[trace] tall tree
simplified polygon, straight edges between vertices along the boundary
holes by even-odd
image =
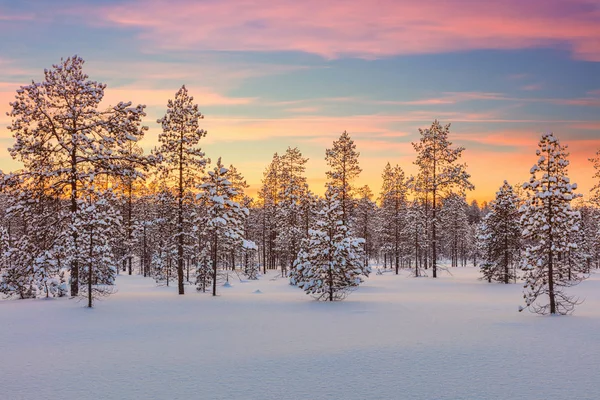
[[[125,160],[138,165],[145,163],[140,157],[127,151],[128,142],[141,140],[146,127],[141,126],[141,120],[145,115],[143,105],[132,107],[131,102],[121,102],[111,107],[99,109],[107,85],[90,80],[83,70],[84,60],[75,55],[44,71],[45,81],[20,87],[8,115],[13,119],[8,128],[13,134],[15,142],[10,151],[12,157],[23,163],[25,175],[50,182],[49,192],[58,195],[68,194],[71,222],[75,221],[81,191],[90,187],[95,178],[102,176],[126,176],[136,172],[122,166]],[[77,296],[79,289],[79,266],[76,257],[70,266],[71,296]],[[72,252],[79,252],[78,230],[70,228]]]
[[[261,243],[263,259],[263,273],[266,273],[266,268],[273,269],[276,267],[276,242],[279,232],[277,219],[279,204],[279,194],[281,166],[280,156],[275,153],[270,164],[265,170],[263,176],[262,185],[258,193],[258,196],[261,207]]]
[[[567,147],[562,145],[553,133],[543,134],[536,151],[539,160],[530,170],[531,176],[529,181],[523,185],[528,192],[528,201],[522,208],[521,222],[523,229],[522,233],[526,243],[522,266],[525,276],[524,296],[526,307],[537,313],[544,314],[567,314],[573,311],[577,303],[575,298],[566,294],[563,288],[575,285],[585,278],[586,266],[579,263],[572,265],[568,262],[569,258],[573,259],[574,254],[567,258],[568,252],[577,252],[577,245],[570,237],[573,231],[579,230],[579,223],[578,213],[571,208],[571,201],[580,195],[576,194],[577,185],[569,180],[567,169],[569,165]]]
[[[342,224],[348,226],[352,215],[354,204],[354,187],[353,182],[359,175],[362,170],[359,166],[358,159],[360,153],[356,151],[356,146],[348,133],[344,131],[338,140],[334,141],[332,149],[327,149],[325,158],[330,170],[326,172],[327,178],[326,186],[331,195],[335,194],[340,203],[342,216],[341,217]]]
[[[305,169],[305,165],[308,159],[303,157],[299,149],[288,147],[284,155],[280,157],[280,185],[278,190],[279,206],[277,210],[278,216],[279,234],[277,238],[277,244],[278,252],[282,258],[282,276],[285,276],[288,268],[292,268],[294,260],[298,251],[305,232],[302,222],[303,203],[308,194],[306,178],[304,175]]]
[[[355,227],[354,231],[358,237],[360,237],[364,239],[365,266],[368,266],[371,258],[374,252],[374,235],[376,220],[376,213],[377,207],[376,203],[372,200],[373,194],[368,185],[366,185],[358,189],[358,199],[356,208],[355,223]]]
[[[429,227],[431,231],[431,241],[433,276],[437,278],[438,225],[437,214],[439,203],[439,197],[448,191],[457,190],[461,195],[467,190],[475,189],[469,180],[470,176],[466,170],[467,165],[458,163],[464,149],[463,147],[452,148],[452,143],[448,139],[450,131],[450,124],[442,126],[436,119],[428,129],[418,129],[421,137],[419,142],[412,144],[417,154],[417,159],[414,163],[419,169],[416,186],[417,190],[423,192],[427,201],[431,198],[431,215]]]
[[[405,244],[406,232],[406,215],[407,201],[406,199],[408,188],[407,182],[404,171],[397,165],[392,167],[388,161],[385,167],[382,175],[383,183],[380,196],[381,216],[383,220],[381,225],[382,229],[382,244],[389,250],[393,260],[396,274],[399,274],[400,262]]]
[[[199,123],[203,116],[194,102],[194,98],[190,96],[186,87],[182,86],[177,92],[174,99],[168,101],[166,115],[157,121],[162,127],[163,132],[158,137],[160,145],[155,152],[161,162],[160,169],[166,177],[168,184],[175,188],[177,199],[177,218],[176,223],[177,261],[178,291],[180,295],[184,294],[184,255],[185,234],[184,224],[192,222],[185,215],[186,204],[193,202],[194,191],[206,164],[205,154],[197,146],[201,138],[206,135],[206,131],[199,127]]]

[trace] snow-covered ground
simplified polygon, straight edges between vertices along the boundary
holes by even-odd
[[[66,299],[44,300],[0,301],[0,399],[424,399],[599,399],[600,395],[600,278],[598,274],[569,292],[586,299],[571,317],[543,317],[517,310],[521,300],[521,285],[488,284],[477,280],[477,269],[457,268],[437,279],[373,274],[362,287],[344,301],[333,303],[317,302],[272,274],[258,281],[243,283],[232,279],[232,288],[221,287],[217,298],[190,290],[186,296],[176,296],[174,288],[155,287],[153,281],[136,276],[118,276],[118,293],[97,303],[95,310],[86,309],[83,302]]]

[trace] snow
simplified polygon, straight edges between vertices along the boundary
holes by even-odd
[[[86,309],[83,302],[68,299],[0,301],[0,340],[2,359],[0,366],[0,398],[13,400],[39,398],[84,399],[162,398],[175,399],[520,399],[597,399],[600,387],[597,377],[600,353],[600,276],[595,275],[569,292],[587,299],[572,316],[548,317],[517,311],[522,299],[521,285],[488,284],[478,280],[477,268],[455,268],[437,280],[389,274],[373,275],[343,302],[318,302],[271,271],[259,280],[234,285],[215,298],[189,289],[185,296],[177,296],[175,288],[155,287],[151,279],[124,275],[117,277],[118,293],[96,303],[96,309]]]

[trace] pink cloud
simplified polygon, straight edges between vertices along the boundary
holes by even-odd
[[[537,91],[542,89],[544,85],[540,84],[529,84],[522,87],[521,86],[521,90],[528,91]]]
[[[115,6],[100,6],[96,13],[85,13],[94,23],[115,25],[141,29],[140,36],[150,42],[148,48],[223,50],[268,51],[300,51],[318,54],[330,58],[347,55],[371,58],[401,54],[431,53],[480,49],[514,49],[553,46],[569,46],[575,58],[600,62],[600,41],[598,31],[600,11],[595,0],[511,0],[495,1],[458,0],[454,1],[424,0],[417,2],[406,0],[356,1],[284,0],[276,2],[268,0],[208,1],[176,0],[167,3],[157,0],[132,0],[128,3]]]

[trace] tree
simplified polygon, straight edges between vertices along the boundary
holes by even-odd
[[[113,292],[112,287],[118,267],[118,262],[114,253],[116,239],[115,232],[122,223],[122,217],[115,206],[117,202],[115,196],[110,190],[102,193],[92,191],[85,197],[79,200],[78,211],[74,225],[80,234],[78,238],[80,242],[80,252],[72,256],[76,257],[82,273],[80,277],[84,289],[82,294],[87,300],[89,309],[93,307],[93,299],[106,296]]]
[[[431,238],[433,277],[437,278],[438,225],[437,214],[439,204],[438,199],[445,191],[457,190],[459,194],[464,194],[465,190],[471,190],[475,188],[469,181],[470,176],[466,171],[466,164],[459,164],[458,160],[462,157],[463,147],[452,148],[452,143],[447,139],[450,132],[450,124],[442,126],[436,119],[429,129],[418,129],[421,136],[419,143],[412,143],[417,155],[417,159],[414,163],[418,166],[419,172],[416,180],[415,189],[423,193],[427,209],[431,195],[431,217],[426,209],[426,218],[428,219]]]
[[[345,130],[338,140],[333,142],[333,148],[326,150],[326,158],[327,165],[331,168],[326,173],[328,179],[326,185],[328,191],[331,191],[331,195],[335,194],[340,203],[341,211],[341,220],[343,224],[348,226],[352,215],[354,205],[354,201],[353,197],[354,191],[353,181],[357,178],[362,170],[359,166],[358,159],[360,153],[356,151],[356,145]]]
[[[516,278],[516,268],[521,247],[521,233],[519,221],[518,196],[514,193],[512,185],[505,181],[496,194],[496,198],[490,205],[490,212],[484,217],[481,225],[479,237],[479,245],[482,250],[483,259],[481,269],[485,279],[489,282],[493,280],[507,284]]]
[[[315,228],[309,231],[309,237],[303,241],[303,244],[294,263],[294,269],[291,274],[291,282],[318,300],[342,300],[363,281],[361,276],[368,276],[371,268],[364,264],[364,252],[363,245],[364,239],[351,238],[348,226],[342,223],[343,211],[340,201],[336,199],[337,195],[328,190],[326,197],[326,206],[320,213]]]
[[[373,193],[367,184],[358,190],[359,197],[357,202],[355,220],[355,227],[354,232],[360,237],[364,239],[365,265],[367,267],[374,252],[374,236],[377,205],[372,199]]]
[[[196,147],[201,139],[206,135],[206,131],[199,128],[199,121],[204,117],[198,109],[198,105],[193,102],[194,98],[188,94],[186,87],[182,86],[175,95],[174,100],[168,100],[166,116],[156,121],[162,126],[163,131],[158,138],[160,145],[155,152],[161,162],[160,169],[169,185],[175,189],[177,204],[177,215],[175,235],[177,246],[177,265],[178,291],[179,295],[184,295],[184,264],[185,224],[191,224],[190,217],[185,215],[186,206],[193,201],[193,192],[203,171],[206,164],[206,160],[200,148]]]
[[[306,177],[304,176],[305,168],[308,158],[304,158],[297,147],[294,148],[288,147],[284,155],[279,158],[280,166],[279,181],[280,183],[277,196],[279,200],[277,211],[278,219],[277,217],[279,232],[276,241],[278,252],[282,259],[282,276],[286,276],[287,267],[292,268],[295,257],[298,252],[301,241],[304,236],[304,231],[302,222],[303,204],[307,195],[307,186]]]
[[[278,214],[279,200],[280,175],[281,163],[279,154],[275,153],[270,164],[265,170],[263,174],[262,186],[259,191],[258,196],[261,207],[261,235],[263,262],[263,273],[266,273],[266,268],[274,269],[276,265],[276,242],[279,231],[277,218]]]
[[[571,208],[571,201],[581,195],[574,193],[578,185],[571,183],[566,170],[569,165],[567,147],[562,145],[552,132],[542,135],[536,154],[539,158],[536,164],[532,167],[530,180],[523,185],[528,192],[528,200],[521,210],[522,234],[526,243],[522,266],[525,275],[524,296],[526,307],[539,314],[570,314],[578,303],[574,297],[566,294],[563,288],[575,285],[585,278],[586,267],[580,263],[570,263],[578,249],[576,243],[570,239],[572,232],[579,230],[579,223],[578,213]],[[547,296],[548,301],[543,300]]]
[[[408,206],[406,216],[407,237],[411,244],[412,257],[414,260],[414,268],[411,269],[414,271],[414,277],[418,277],[423,276],[424,272],[423,270],[424,258],[426,262],[427,252],[427,241],[428,241],[426,228],[425,209],[421,201],[414,199]]]
[[[445,255],[450,258],[452,267],[457,267],[460,259],[463,266],[466,266],[467,256],[467,252],[470,246],[470,236],[467,211],[468,207],[464,197],[452,193],[443,199],[440,211],[440,221],[445,230],[441,234],[444,244]]]
[[[400,263],[401,257],[406,243],[406,215],[407,201],[406,199],[408,188],[407,182],[404,171],[397,165],[393,167],[387,162],[382,175],[383,181],[380,198],[382,225],[382,244],[388,248],[393,258],[396,274],[399,274]]]
[[[102,176],[117,177],[135,175],[135,170],[124,168],[124,161],[137,165],[143,165],[145,160],[127,151],[128,143],[142,138],[146,127],[141,126],[141,118],[145,116],[143,105],[132,107],[130,102],[120,102],[116,105],[103,110],[99,109],[107,85],[89,80],[83,70],[84,60],[76,55],[44,71],[45,78],[43,82],[20,87],[8,115],[14,119],[8,127],[15,139],[13,147],[9,150],[13,158],[22,162],[24,166],[23,176],[48,181],[48,191],[51,195],[60,196],[66,194],[69,198],[68,206],[71,220],[75,219],[81,192],[89,188],[94,180]],[[74,263],[70,265],[71,295],[76,296],[79,290],[79,268],[76,257],[72,259]],[[71,230],[72,252],[79,252],[78,230]]]
[[[248,215],[248,210],[233,200],[237,193],[228,178],[228,169],[223,166],[220,157],[217,163],[213,170],[209,171],[203,182],[200,186],[201,191],[198,195],[198,199],[202,201],[207,211],[207,217],[205,223],[204,228],[210,241],[211,250],[210,259],[212,263],[212,281],[213,289],[212,294],[216,297],[216,288],[219,253],[219,248],[228,245],[237,244],[235,245],[244,246],[243,229],[243,221]]]
[[[591,188],[591,200],[596,206],[600,206],[600,150],[598,150],[595,157],[589,159],[589,161],[593,163],[593,167],[595,172],[593,178],[598,182]]]
[[[7,175],[2,180],[0,187],[6,196],[3,222],[7,223],[8,229],[3,229],[4,238],[0,256],[3,261],[0,267],[0,292],[9,297],[27,298],[38,297],[61,297],[68,293],[62,266],[65,262],[65,243],[68,220],[61,206],[61,200],[55,196],[48,196],[46,192],[45,180],[24,179],[22,175]]]

